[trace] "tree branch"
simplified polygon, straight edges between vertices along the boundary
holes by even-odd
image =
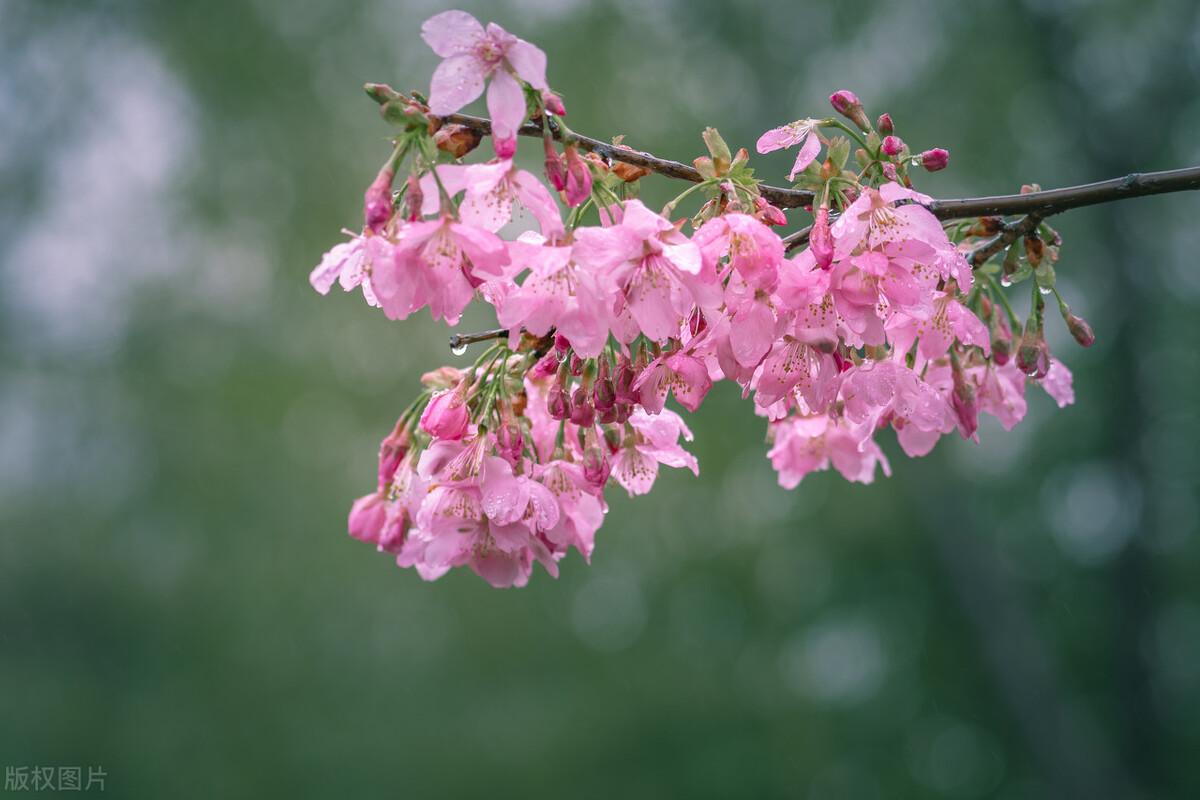
[[[933,200],[925,206],[940,220],[962,219],[982,216],[1032,214],[1042,219],[1071,209],[1129,198],[1200,189],[1200,166],[1157,172],[1137,173],[1094,183],[1021,194],[955,199]],[[626,149],[573,132],[564,133],[559,126],[552,126],[551,132],[556,140],[569,142],[609,159],[648,169],[664,176],[695,182],[704,180],[699,172],[691,166],[644,152]],[[795,208],[810,205],[814,195],[809,191],[764,185],[759,187],[763,197],[780,208]],[[490,135],[491,120],[464,114],[441,117],[444,122],[462,125],[481,135]],[[528,121],[518,131],[519,135],[539,138],[544,134],[538,124]],[[807,231],[800,231],[784,239],[789,249],[807,240]]]

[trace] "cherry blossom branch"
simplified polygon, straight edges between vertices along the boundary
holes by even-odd
[[[1042,219],[1037,213],[1031,213],[1018,220],[1004,224],[1000,233],[992,239],[978,246],[969,252],[967,256],[968,261],[973,269],[980,267],[995,255],[1010,245],[1020,237],[1031,233],[1036,230],[1041,223]]]
[[[1043,218],[1076,208],[1129,198],[1200,189],[1200,166],[1172,170],[1131,174],[1098,182],[1021,194],[934,200],[926,206],[938,219],[947,220],[996,215],[1035,214]],[[556,140],[570,143],[606,158],[649,169],[657,174],[698,183],[705,179],[694,167],[645,152],[626,149],[552,125],[551,132]],[[810,205],[814,194],[810,191],[760,185],[762,196],[779,208],[796,208]],[[440,117],[444,122],[462,125],[482,136],[491,134],[491,121],[485,118],[462,114]],[[519,135],[539,138],[544,134],[538,123],[528,122],[519,129]],[[790,235],[784,241],[790,247],[807,241],[807,230]]]
[[[458,350],[472,344],[495,339],[501,339],[507,337],[509,333],[508,329],[498,328],[479,332],[463,334],[456,333],[451,335],[449,341],[449,345],[452,350]]]

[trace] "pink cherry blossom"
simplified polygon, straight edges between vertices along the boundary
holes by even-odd
[[[812,472],[827,470],[831,464],[848,480],[868,484],[874,480],[877,465],[881,466],[885,475],[890,475],[890,467],[886,458],[878,446],[869,436],[864,439],[860,432],[824,414],[810,416],[790,416],[783,420],[770,423],[770,433],[774,442],[768,456],[777,473],[780,485],[788,489],[795,488],[804,476]]]
[[[819,119],[802,119],[765,132],[757,141],[756,148],[761,155],[777,150],[788,148],[800,144],[801,146],[791,170],[788,175],[788,180],[794,180],[796,175],[807,167],[815,159],[821,148],[821,143],[818,133]]]
[[[571,246],[556,246],[540,243],[531,237],[511,243],[509,248],[514,265],[531,270],[523,283],[497,304],[497,318],[500,324],[514,330],[525,329],[539,336],[545,335],[554,329],[568,340],[577,354],[584,358],[593,358],[599,355],[608,339],[612,298],[591,270],[578,264],[573,258]]]
[[[407,223],[398,230],[393,264],[376,264],[371,276],[371,284],[385,312],[390,319],[402,319],[427,305],[434,319],[444,319],[451,324],[456,324],[477,286],[486,279],[503,277],[510,260],[505,244],[490,231],[453,220],[448,216],[438,220]]]
[[[546,57],[541,49],[509,33],[495,23],[489,23],[486,30],[471,14],[452,9],[432,17],[422,25],[422,37],[442,60],[433,75],[429,99],[430,112],[440,116],[453,114],[483,94],[485,80],[489,79],[487,102],[496,154],[504,158],[511,157],[516,150],[516,133],[526,115],[526,101],[518,77],[540,92],[549,90],[545,75]]]
[[[681,435],[686,441],[692,441],[693,435],[680,416],[665,408],[658,415],[652,415],[640,410],[634,412],[628,419],[632,432],[612,457],[612,477],[632,496],[648,493],[656,480],[659,464],[678,468],[685,467],[691,470],[695,475],[699,475],[699,466],[694,456],[683,449],[678,442]]]
[[[514,199],[527,209],[537,221],[542,234],[547,237],[558,237],[564,230],[558,205],[544,184],[530,172],[517,168],[511,159],[500,159],[490,163],[469,165],[448,164],[437,167],[438,176],[435,181],[431,170],[421,181],[421,192],[423,196],[422,212],[427,215],[438,213],[441,202],[437,179],[451,197],[465,191],[465,196],[459,207],[462,222],[495,233],[511,221]]]
[[[655,358],[639,375],[633,387],[639,394],[641,404],[650,414],[657,414],[663,411],[665,400],[669,393],[673,393],[677,401],[690,411],[696,412],[713,383],[702,359],[683,351]]]
[[[462,439],[467,433],[470,419],[466,401],[467,388],[464,383],[458,387],[440,392],[433,396],[423,412],[419,422],[422,430],[437,439],[452,440]]]
[[[328,293],[336,281],[347,292],[360,285],[364,296],[370,306],[380,306],[369,277],[374,263],[390,265],[393,259],[393,246],[391,241],[381,236],[354,236],[350,241],[338,244],[325,254],[316,268],[311,272],[309,280],[314,289],[323,295]]]
[[[1051,356],[1049,371],[1039,382],[1042,387],[1055,401],[1059,407],[1063,408],[1075,402],[1072,372],[1062,363]]]
[[[731,266],[749,285],[769,291],[773,289],[778,279],[778,271],[784,260],[784,246],[779,236],[763,223],[748,214],[732,213],[708,220],[691,239],[701,250],[705,257],[714,261],[727,255]]]
[[[932,296],[933,313],[926,318],[914,317],[904,313],[897,314],[887,326],[889,340],[898,351],[907,352],[916,340],[922,362],[944,356],[954,342],[980,347],[987,356],[991,351],[991,336],[987,326],[952,294],[944,291],[935,291]]]
[[[881,422],[888,421],[896,428],[901,446],[910,457],[919,457],[928,453],[941,435],[954,429],[946,398],[913,371],[894,361],[866,362],[846,372],[841,383],[840,393],[846,418],[850,423],[863,427],[867,436]]]
[[[638,330],[652,340],[661,341],[679,335],[682,322],[696,305],[714,307],[720,303],[720,290],[711,266],[706,267],[699,248],[666,219],[648,209],[638,200],[627,200],[620,209],[621,221],[606,228],[586,228],[575,231],[574,258],[604,276],[619,294],[615,311],[619,316],[626,308],[636,324],[636,331],[618,332],[623,341],[630,341]]]

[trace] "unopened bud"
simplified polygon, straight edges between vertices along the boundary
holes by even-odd
[[[852,121],[862,130],[870,130],[870,124],[860,100],[854,93],[847,90],[839,90],[830,96],[829,100],[832,106],[836,111]]]
[[[573,424],[585,428],[591,427],[595,420],[595,409],[591,402],[588,391],[585,387],[581,386],[574,391],[570,408],[570,420]]]
[[[949,157],[949,152],[942,148],[935,148],[922,152],[919,156],[921,164],[927,171],[934,172],[944,169],[948,165]]]
[[[563,191],[567,184],[567,172],[562,159],[556,150],[552,139],[547,136],[543,137],[545,158],[544,167],[547,179],[556,191]]]
[[[565,116],[567,112],[561,98],[555,93],[547,89],[541,90],[541,97],[543,105],[547,110],[559,116]]]
[[[603,358],[600,362],[599,371],[593,392],[594,405],[597,411],[603,413],[612,410],[616,403],[616,394],[615,387],[610,377],[610,370],[607,358]]]
[[[364,90],[371,99],[381,105],[393,100],[399,99],[401,95],[389,85],[381,83],[365,83]]]
[[[556,380],[551,386],[547,396],[547,410],[550,417],[556,420],[566,420],[570,415],[570,404],[565,387],[561,381]]]
[[[578,377],[584,374],[584,362],[582,358],[573,352],[569,359],[569,371],[572,376]]]
[[[1095,335],[1093,330],[1089,323],[1081,317],[1071,312],[1063,305],[1063,312],[1064,319],[1069,332],[1079,345],[1086,347],[1092,346],[1095,342]]]
[[[375,233],[383,228],[391,218],[393,211],[393,202],[391,188],[394,176],[394,166],[390,160],[379,172],[364,194],[364,219],[366,227]]]
[[[1031,233],[1024,238],[1024,248],[1027,261],[1036,269],[1041,264],[1044,253],[1044,243],[1040,236]]]
[[[760,196],[755,198],[754,204],[755,208],[755,216],[767,225],[781,226],[787,224],[787,219],[783,211],[770,203],[764,198]]]
[[[905,146],[904,142],[898,137],[893,135],[889,135],[883,138],[881,145],[881,149],[884,154],[890,157],[898,156],[904,150]]]
[[[978,412],[976,388],[972,383],[968,381],[956,361],[953,365],[953,391],[951,395],[951,406],[955,413],[962,435],[968,439],[974,436],[978,427]]]
[[[834,254],[834,246],[829,223],[829,209],[826,204],[822,204],[817,211],[809,239],[809,246],[818,267],[823,270],[829,270],[832,266]]]
[[[582,204],[590,197],[592,189],[592,179],[591,172],[587,164],[579,154],[577,148],[573,145],[569,145],[565,148],[566,170],[565,198],[568,205],[573,208]]]
[[[715,128],[710,127],[703,130],[702,137],[710,154],[715,174],[721,176],[727,174],[732,158],[732,154],[726,142]]]
[[[876,128],[880,134],[886,136],[892,134],[894,131],[894,125],[889,113],[884,113],[877,118]]]
[[[423,192],[419,178],[414,174],[410,174],[407,180],[407,190],[405,199],[406,207],[406,218],[410,221],[416,221],[422,218]]]
[[[1036,377],[1040,370],[1041,364],[1044,360],[1043,351],[1049,352],[1040,329],[1032,329],[1028,324],[1017,349],[1017,366],[1020,371],[1027,375]]]
[[[631,404],[639,402],[639,393],[632,388],[638,374],[625,356],[621,355],[618,360],[618,365],[614,382],[614,389],[616,398],[620,403]]]
[[[588,448],[583,455],[583,472],[585,480],[591,485],[598,489],[603,488],[607,482],[611,469],[611,463],[606,453],[601,448],[594,446]]]

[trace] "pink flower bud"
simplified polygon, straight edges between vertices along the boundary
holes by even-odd
[[[978,427],[978,412],[976,388],[972,383],[967,380],[956,358],[952,363],[953,390],[951,396],[951,406],[956,416],[963,437],[969,439],[975,435]]]
[[[552,139],[548,137],[543,137],[545,159],[544,166],[547,179],[556,191],[563,191],[567,184],[567,172],[561,156],[557,153]]]
[[[832,265],[834,253],[834,247],[829,222],[829,207],[823,203],[817,211],[809,239],[809,246],[819,268],[823,270],[829,270]]]
[[[1041,368],[1044,350],[1049,353],[1040,330],[1027,329],[1021,339],[1017,352],[1017,366],[1020,371],[1029,376],[1037,376]]]
[[[378,483],[380,490],[384,489],[390,484],[399,464],[410,449],[411,439],[407,426],[403,425],[403,421],[398,421],[392,432],[381,442],[378,460]]]
[[[767,225],[781,226],[787,224],[787,219],[783,211],[770,203],[764,198],[760,196],[755,198],[755,216]]]
[[[905,147],[904,143],[900,138],[893,135],[889,135],[883,138],[881,148],[883,153],[891,157],[899,155]]]
[[[640,400],[640,393],[632,388],[636,380],[637,374],[626,356],[622,355],[618,359],[618,363],[614,386],[616,398],[619,403],[630,404],[637,404]]]
[[[847,90],[839,90],[830,96],[829,101],[835,110],[852,121],[862,130],[870,130],[870,124],[863,109],[862,103],[854,93]]]
[[[572,400],[570,412],[570,421],[576,425],[586,428],[591,427],[595,420],[595,411],[587,390],[584,386],[578,386],[575,391]]]
[[[943,169],[948,165],[949,155],[947,150],[940,148],[935,148],[922,152],[919,156],[922,165],[927,171],[934,172]]]
[[[385,506],[387,511],[383,527],[380,532],[377,544],[377,550],[394,554],[399,553],[404,544],[409,526],[407,513],[399,503],[392,503]]]
[[[405,198],[406,206],[406,218],[410,221],[418,221],[422,218],[423,192],[419,178],[414,174],[410,174],[407,180],[407,190]]]
[[[567,112],[561,98],[555,93],[547,89],[541,90],[541,95],[543,106],[549,111],[560,116],[565,116]]]
[[[547,398],[547,408],[549,416],[553,419],[561,421],[567,419],[570,415],[570,401],[565,388],[561,381],[556,380],[551,386]]]
[[[364,197],[364,218],[366,227],[372,231],[377,232],[383,228],[391,218],[393,211],[393,204],[391,188],[394,176],[394,170],[390,163],[382,168],[366,191]]]
[[[516,465],[521,459],[524,448],[524,441],[522,432],[518,425],[511,420],[501,425],[496,434],[498,455],[506,460],[511,464]]]
[[[466,401],[466,381],[454,389],[435,393],[423,412],[419,423],[422,430],[437,439],[448,440],[458,440],[467,434],[469,423],[469,411]]]
[[[1078,344],[1084,347],[1089,347],[1093,345],[1095,341],[1095,334],[1089,323],[1084,319],[1072,313],[1068,313],[1065,320],[1069,331]]]
[[[880,134],[886,136],[892,134],[894,131],[894,125],[889,113],[884,113],[877,118],[876,128]]]
[[[351,536],[362,541],[373,543],[377,543],[386,520],[386,512],[385,499],[382,493],[378,492],[358,498],[353,504],[348,519],[348,531]]]
[[[598,447],[590,447],[583,453],[583,472],[585,480],[596,489],[603,489],[608,480],[611,470],[611,463],[606,453]]]
[[[565,150],[567,176],[565,190],[567,204],[571,207],[578,207],[590,197],[592,189],[592,179],[591,172],[587,164],[579,154],[577,148],[572,145],[568,145]]]

